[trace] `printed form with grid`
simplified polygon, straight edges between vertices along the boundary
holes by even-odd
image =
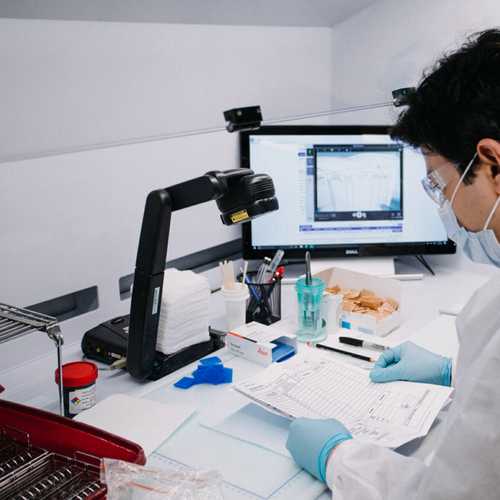
[[[270,411],[292,418],[304,417],[313,418],[334,418],[342,422],[356,438],[391,448],[395,448],[412,440],[426,435],[439,412],[447,402],[452,392],[452,388],[411,382],[394,382],[383,384],[375,384],[370,381],[368,371],[331,357],[315,349],[305,349],[303,353],[282,364],[273,364],[257,375],[236,385],[235,389]]]

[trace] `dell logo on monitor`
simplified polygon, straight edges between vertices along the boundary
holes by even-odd
[[[345,255],[357,255],[359,254],[359,250],[357,249],[346,249],[345,251]]]

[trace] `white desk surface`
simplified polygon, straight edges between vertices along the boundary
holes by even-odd
[[[239,408],[245,400],[228,386],[197,386],[185,391],[173,388],[172,383],[193,370],[197,363],[193,364],[158,381],[141,383],[134,380],[124,371],[100,371],[97,388],[99,401],[114,393],[127,393],[167,403],[173,401],[194,402],[198,410],[194,418],[189,420],[163,444],[158,454],[151,456],[150,463],[170,467],[192,466],[219,469],[227,480],[225,490],[229,498],[269,498],[278,499],[293,498],[294,484],[304,489],[301,498],[319,498],[322,486],[304,473],[298,474],[293,468],[293,462],[288,458],[205,428],[200,425],[208,414],[212,419],[218,412],[222,415],[229,414],[232,407]],[[433,263],[437,276],[433,277],[427,274],[422,281],[401,282],[402,292],[402,326],[389,335],[397,343],[413,336],[427,324],[438,317],[438,308],[457,303],[464,304],[474,291],[494,274],[486,267],[465,264],[461,259],[434,258]],[[1,397],[57,412],[57,390],[54,380],[55,352],[7,370],[0,371],[0,383],[7,389]],[[216,354],[221,356],[226,365],[233,368],[235,381],[247,378],[263,368],[233,356],[223,350]],[[438,424],[425,439],[408,445],[398,450],[402,453],[424,457],[432,450],[432,439]],[[295,313],[295,294],[293,285],[283,286],[283,309],[285,317],[293,317]],[[212,296],[213,305],[213,326],[223,328],[223,304],[219,293]],[[290,476],[286,484],[274,484],[270,478],[257,486],[257,476],[270,468],[276,471],[276,478]],[[81,359],[80,344],[64,345],[64,362]],[[239,475],[239,481],[231,483],[231,474]],[[420,272],[420,270],[406,266],[405,272]],[[323,493],[324,498],[329,498],[328,493]],[[28,337],[19,341],[27,341]]]

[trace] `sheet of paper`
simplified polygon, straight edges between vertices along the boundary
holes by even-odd
[[[117,394],[109,397],[76,416],[75,420],[94,426],[132,441],[140,445],[147,456],[155,450],[189,417],[194,413],[194,406],[177,403],[164,404],[144,399],[137,398],[122,394]]]
[[[395,382],[383,384],[375,384],[371,382],[367,371],[344,362],[323,355],[316,350],[311,349],[285,363],[271,366],[250,379],[236,385],[235,389],[261,405],[291,418],[303,417],[316,418],[336,418],[344,424],[356,438],[383,446],[395,448],[418,437],[425,436],[439,412],[451,394],[452,389],[446,387],[406,382]]]
[[[291,456],[286,447],[288,435],[290,420],[270,412],[256,404],[250,403],[236,411],[225,417],[212,420],[205,418],[200,424],[243,441],[249,442],[288,457]]]

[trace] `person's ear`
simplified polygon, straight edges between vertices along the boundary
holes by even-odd
[[[489,172],[492,181],[495,185],[495,192],[500,195],[500,141],[493,139],[482,139],[477,146],[478,157],[481,163],[486,164],[489,168]]]

